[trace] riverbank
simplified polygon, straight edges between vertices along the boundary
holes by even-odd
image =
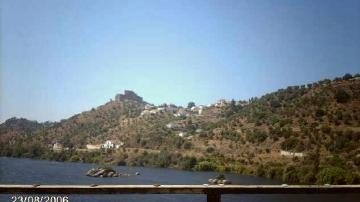
[[[214,155],[206,158],[202,157],[186,156],[179,153],[163,150],[156,152],[149,153],[145,151],[142,152],[136,151],[129,152],[116,150],[85,152],[81,152],[74,150],[53,151],[39,146],[34,148],[26,148],[7,151],[2,150],[1,155],[5,154],[10,157],[15,157],[47,160],[63,162],[77,162],[103,164],[115,166],[132,166],[166,168],[173,168],[181,170],[194,171],[215,171],[219,173],[232,173],[266,178],[280,180],[288,184],[356,184],[360,182],[359,175],[350,171],[343,169],[341,163],[336,161],[340,165],[318,166],[315,161],[313,166],[301,166],[286,162],[273,162],[265,164],[248,164],[230,159],[225,158],[220,155]]]
[[[97,164],[112,166],[127,166],[134,167],[157,168],[167,168],[188,171],[201,171],[223,173],[229,173],[259,177],[264,177],[273,180],[281,180],[281,177],[276,178],[276,176],[269,177],[256,175],[256,169],[250,169],[244,166],[234,163],[227,165],[223,164],[221,165],[217,162],[215,160],[209,159],[191,157],[187,156],[183,157],[177,154],[173,154],[166,151],[162,151],[159,153],[141,153],[135,158],[128,158],[126,153],[121,155],[118,159],[108,159],[110,151],[104,152],[99,151],[87,152],[80,152],[73,150],[68,150],[64,151],[48,151],[39,156],[32,156],[21,154],[14,156],[8,156],[8,157],[33,159],[54,161],[59,162],[73,162]]]

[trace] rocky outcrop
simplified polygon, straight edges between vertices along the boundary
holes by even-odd
[[[121,173],[116,172],[115,170],[111,168],[106,167],[104,168],[93,168],[89,170],[86,174],[87,176],[94,177],[114,177],[127,176],[140,175],[139,171],[138,173],[137,171],[135,174]]]
[[[219,174],[216,178],[212,179],[210,179],[207,181],[211,184],[225,184],[223,185],[228,184],[232,184],[232,182],[230,180],[226,179],[225,175],[223,174]]]
[[[211,184],[231,184],[233,183],[229,180],[225,179],[210,179],[207,181]]]
[[[118,101],[133,100],[131,101],[143,102],[143,98],[139,96],[134,92],[129,90],[125,90],[124,93],[125,94],[118,94],[115,96],[115,100]]]
[[[93,168],[89,170],[86,174],[87,176],[94,177],[118,177],[119,175],[116,171],[110,168]]]

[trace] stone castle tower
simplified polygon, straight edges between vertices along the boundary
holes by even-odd
[[[143,102],[143,98],[139,96],[134,92],[130,90],[126,90],[125,89],[124,94],[117,94],[115,97],[115,101],[118,101],[131,100],[139,102]]]

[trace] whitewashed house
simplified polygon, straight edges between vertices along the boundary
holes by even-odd
[[[158,107],[157,110],[157,112],[165,111],[166,109],[163,107]]]
[[[187,133],[185,132],[179,132],[178,135],[180,137],[185,137]]]
[[[154,108],[155,106],[152,104],[146,104],[144,108],[146,109],[144,110],[149,110]]]
[[[166,111],[173,113],[175,113],[178,109],[178,107],[177,106],[173,104],[169,104],[168,106],[167,104]]]
[[[143,116],[151,114],[151,111],[149,110],[143,110],[140,115],[141,116]]]
[[[198,115],[201,115],[203,111],[203,109],[206,107],[202,105],[199,106],[195,106],[191,108],[191,111],[195,113],[198,113]]]
[[[119,142],[119,144],[116,144],[111,141],[112,140],[107,140],[102,146],[101,144],[101,148],[108,149],[118,149],[125,144],[123,143],[125,142]]]
[[[105,149],[111,149],[115,148],[115,144],[113,143],[109,140],[107,140],[101,147]]]
[[[53,150],[56,151],[60,151],[64,149],[63,145],[57,142],[54,144],[53,145]]]
[[[167,110],[163,107],[156,107],[151,105],[151,107],[145,107],[145,110],[142,111],[140,115],[141,116],[150,115],[157,114],[161,112]]]
[[[223,107],[230,103],[231,102],[224,99],[220,99],[216,104],[215,102],[215,107]]]
[[[296,157],[303,157],[305,156],[304,153],[296,152],[292,152],[281,150],[280,153],[281,156],[285,156]]]
[[[176,117],[185,117],[189,116],[189,115],[185,109],[181,108],[173,115]]]
[[[152,109],[151,111],[150,109],[150,114],[156,114],[160,111],[157,109]]]
[[[86,149],[91,150],[100,150],[101,149],[101,145],[100,144],[96,145],[91,144],[87,144],[86,147]]]
[[[177,127],[177,124],[173,122],[171,122],[167,124],[166,127],[170,129],[173,129]]]

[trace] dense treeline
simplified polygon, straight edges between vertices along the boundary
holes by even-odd
[[[216,154],[215,156],[203,158],[198,158],[168,151],[163,149],[158,153],[153,153],[134,151],[130,153],[125,151],[106,150],[90,152],[80,152],[75,150],[59,151],[56,152],[43,147],[39,144],[34,144],[30,145],[23,143],[10,148],[6,146],[0,147],[0,152],[1,156],[5,156],[21,158],[30,158],[43,159],[57,161],[65,161],[104,164],[126,166],[142,166],[151,167],[174,168],[197,171],[217,171],[221,173],[226,172],[231,172],[248,175],[255,175],[261,177],[265,177],[273,179],[280,179],[287,183],[318,184],[356,184],[360,183],[360,179],[359,175],[347,169],[344,160],[337,156],[327,159],[321,165],[318,153],[312,153],[302,160],[298,159],[292,164],[271,163],[263,164],[258,164],[254,167],[250,168],[239,162],[226,160],[223,156]],[[116,158],[110,157],[109,153],[116,153]],[[303,166],[298,166],[297,162]],[[360,163],[359,159],[357,163]]]

